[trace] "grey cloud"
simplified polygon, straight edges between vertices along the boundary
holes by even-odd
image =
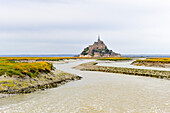
[[[70,24],[57,24],[49,25],[51,24],[41,25],[30,25],[32,26],[28,25],[1,25],[0,28],[0,32],[4,32],[6,31],[10,32],[21,31],[42,31],[59,30],[78,30],[76,31],[83,30],[87,31],[96,30],[103,30],[103,31],[111,29],[110,30],[126,29],[125,28],[126,26],[119,25],[117,24],[101,23],[82,23],[84,24],[80,23],[81,24],[77,23],[72,23]]]
[[[54,53],[78,53],[86,46],[93,43],[97,39],[97,35],[101,34],[102,38],[109,47],[111,49],[117,52],[126,53],[170,53],[169,51],[170,33],[169,35],[170,25],[170,8],[169,1],[165,0],[158,1],[152,0],[138,0],[140,1],[132,0],[72,0],[0,0],[0,16],[1,14],[0,23],[0,54],[41,53],[41,54]]]

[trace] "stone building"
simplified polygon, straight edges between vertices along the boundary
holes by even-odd
[[[81,54],[80,53],[79,57],[120,57],[121,55],[112,51],[113,50],[109,50],[106,45],[105,45],[103,41],[100,40],[100,36],[98,36],[98,41],[96,42],[94,42],[94,44],[89,46],[85,48]]]

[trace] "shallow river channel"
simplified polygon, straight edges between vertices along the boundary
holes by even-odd
[[[166,113],[170,112],[170,81],[168,80],[153,78],[119,74],[110,73],[96,72],[83,71],[72,69],[72,67],[78,65],[82,63],[88,62],[91,60],[80,60],[64,64],[55,64],[56,68],[70,73],[76,74],[83,77],[83,79],[79,81],[70,82],[57,88],[48,89],[44,91],[38,91],[34,93],[18,95],[6,98],[0,99],[0,112],[11,113],[71,113],[151,113],[149,112],[156,113]]]

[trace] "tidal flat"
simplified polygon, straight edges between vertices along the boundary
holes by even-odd
[[[137,76],[125,75],[127,74],[110,73],[91,71],[82,71],[73,69],[71,68],[81,64],[91,62],[96,60],[79,60],[72,62],[59,64],[59,63],[54,64],[54,67],[59,70],[69,73],[75,74],[84,77],[80,80],[75,82],[70,82],[57,88],[48,89],[44,91],[39,91],[29,94],[23,94],[1,99],[0,108],[0,112],[8,112],[6,113],[15,112],[33,112],[40,113],[42,112],[47,113],[56,112],[65,113],[69,112],[94,113],[106,113],[129,112],[133,113],[140,112],[163,112],[167,113],[170,112],[169,106],[170,104],[169,97],[170,99],[170,92],[169,88],[170,84],[169,80],[160,79],[149,77]]]

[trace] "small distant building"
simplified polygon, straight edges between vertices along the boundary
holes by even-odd
[[[106,45],[105,45],[103,41],[100,40],[100,36],[98,36],[98,41],[96,42],[94,42],[94,44],[89,46],[85,48],[81,54],[80,53],[79,57],[121,57],[121,55],[112,51],[113,50],[109,50]]]

